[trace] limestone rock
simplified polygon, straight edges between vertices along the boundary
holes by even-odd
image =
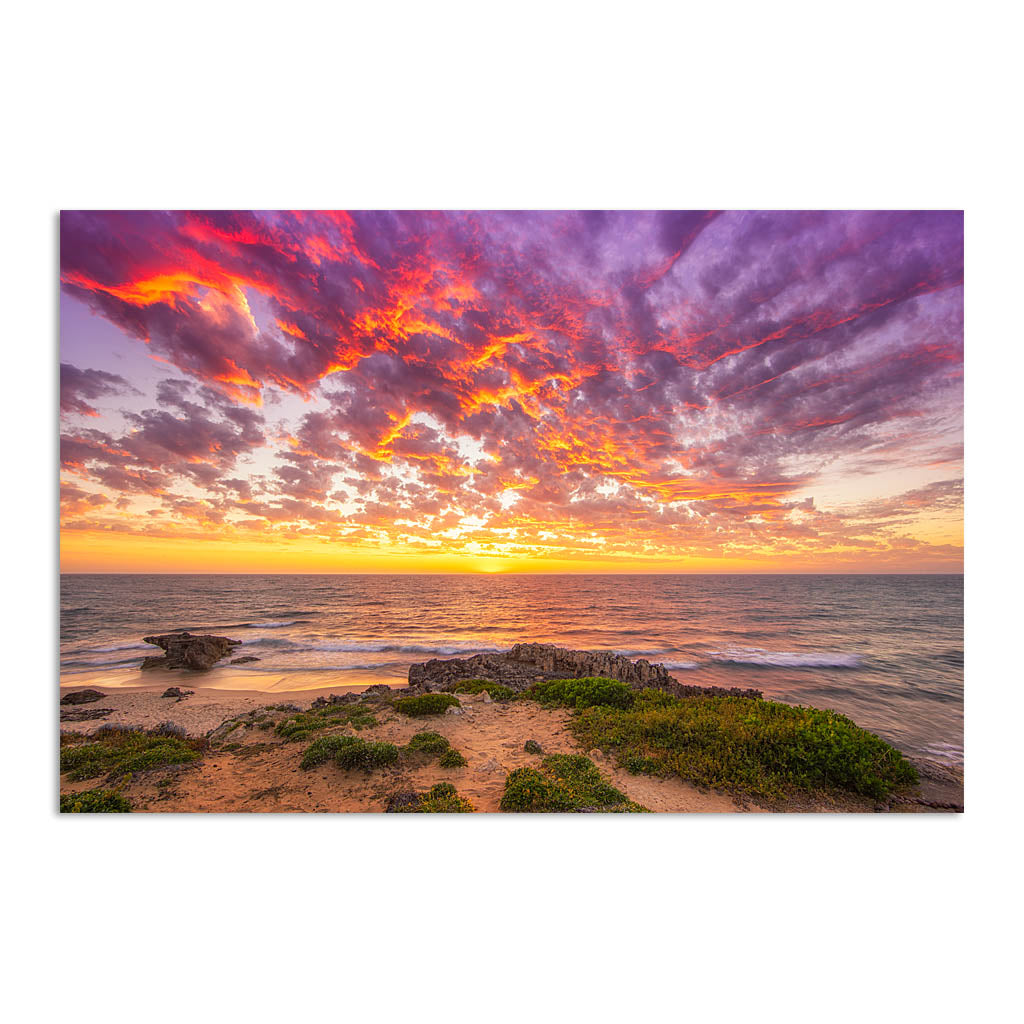
[[[94,689],[84,689],[66,694],[60,701],[60,705],[73,705],[89,703],[105,699],[105,694]]]
[[[410,686],[420,691],[451,692],[460,681],[468,679],[487,679],[520,692],[530,687],[533,683],[550,679],[600,676],[619,680],[635,689],[656,688],[680,697],[720,695],[762,698],[760,690],[693,686],[679,684],[663,665],[650,663],[642,658],[635,661],[608,651],[586,651],[561,648],[551,644],[524,644],[514,645],[509,651],[498,654],[481,654],[462,659],[435,659],[410,666],[408,680]]]
[[[195,693],[191,690],[183,690],[176,686],[174,687],[168,687],[160,696],[164,698],[176,698],[181,699]]]
[[[166,654],[162,657],[153,656],[145,658],[141,665],[142,669],[160,668],[169,669],[184,668],[197,671],[208,670],[218,661],[231,652],[232,648],[239,645],[241,641],[213,635],[193,635],[188,632],[182,632],[143,637],[144,642],[160,647]]]

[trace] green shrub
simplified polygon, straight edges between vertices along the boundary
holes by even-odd
[[[459,700],[450,694],[430,693],[420,696],[400,698],[394,704],[395,709],[401,713],[411,717],[420,717],[444,713],[448,707],[456,707],[461,706]]]
[[[595,706],[603,706],[623,709],[631,707],[634,701],[634,691],[627,685],[617,680],[601,677],[586,677],[577,679],[554,679],[536,683],[528,689],[527,695],[547,706],[566,706],[578,709]]]
[[[586,810],[613,811],[641,811],[645,809],[629,801],[627,797],[604,780],[595,765],[584,755],[551,755],[542,761],[539,769],[524,767],[516,769],[507,776],[500,809],[507,812],[566,812]]]
[[[509,687],[484,679],[461,680],[454,688],[455,693],[478,694],[482,692],[487,692],[493,701],[506,701],[512,699],[516,693]]]
[[[524,751],[528,753],[538,755],[543,753],[542,747],[535,740],[527,740],[524,744]]]
[[[357,731],[378,726],[379,722],[375,716],[365,708],[358,705],[348,704],[332,704],[305,712],[294,713],[277,725],[276,730],[277,734],[290,741],[297,741],[307,739],[314,733],[329,727],[348,725]]]
[[[882,800],[897,787],[918,781],[916,771],[895,748],[835,712],[746,698],[720,697],[668,699],[641,692],[631,710],[594,706],[577,711],[570,728],[584,747],[615,750],[619,763],[631,771],[676,775],[694,783],[767,798],[778,798],[793,790],[841,789]]]
[[[338,748],[334,755],[334,762],[340,768],[347,770],[358,769],[369,770],[394,764],[398,761],[399,749],[394,744],[383,742],[369,742],[353,737],[352,742]]]
[[[428,731],[415,734],[409,741],[406,749],[410,751],[433,755],[442,754],[450,748],[449,740],[437,733]]]
[[[98,788],[82,792],[62,795],[60,799],[60,813],[124,813],[131,812],[132,807],[129,801],[118,793]]]
[[[199,759],[204,743],[200,740],[161,735],[133,730],[109,729],[96,734],[90,741],[79,744],[62,745],[60,755],[60,771],[76,782],[107,774],[114,776],[162,766],[188,763]]]
[[[449,747],[440,757],[438,763],[441,768],[457,768],[466,766],[468,762],[466,759],[457,749]]]
[[[467,800],[459,796],[455,787],[448,783],[438,783],[432,787],[422,799],[419,809],[420,813],[471,813],[475,811],[474,806]]]
[[[334,734],[317,738],[306,750],[300,763],[300,769],[308,770],[332,760],[341,749],[352,744],[359,742],[355,737],[344,735]]]

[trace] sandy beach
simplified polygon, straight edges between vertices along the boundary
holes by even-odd
[[[583,750],[568,729],[569,710],[544,708],[533,701],[495,702],[483,694],[459,696],[464,713],[412,719],[397,713],[385,699],[371,702],[379,724],[359,736],[404,747],[415,733],[428,730],[439,733],[467,759],[465,767],[442,769],[435,759],[404,758],[397,764],[369,773],[359,770],[344,771],[329,762],[306,772],[298,766],[307,743],[290,742],[277,735],[274,727],[298,710],[307,711],[316,698],[346,690],[264,692],[220,687],[188,686],[189,678],[178,673],[161,673],[159,682],[140,687],[108,689],[101,700],[61,708],[63,716],[110,710],[101,718],[61,722],[61,732],[86,736],[106,725],[152,730],[168,722],[195,740],[215,734],[197,762],[142,771],[129,780],[124,790],[136,811],[167,812],[381,812],[396,793],[425,791],[438,782],[452,783],[478,812],[498,811],[508,773],[523,766],[535,767],[549,754],[587,754],[606,780],[637,804],[657,812],[814,811],[941,810],[962,802],[962,776],[938,765],[917,764],[923,778],[918,794],[885,807],[852,795],[835,798],[798,798],[770,807],[725,793],[696,787],[681,779],[631,774],[597,749]],[[97,780],[73,782],[64,777],[61,794],[81,792],[96,787]],[[195,691],[183,698],[162,696],[168,677],[180,688]],[[539,745],[542,755],[525,751],[527,740]],[[83,688],[62,687],[63,695]]]
[[[539,763],[543,757],[523,751],[527,739],[539,743],[544,753],[583,753],[566,730],[567,711],[543,709],[532,702],[501,704],[476,696],[460,696],[465,715],[410,719],[390,711],[380,715],[381,726],[372,730],[372,739],[403,745],[416,733],[427,729],[441,733],[469,762],[464,768],[443,770],[433,761],[403,765],[370,774],[359,771],[344,772],[329,764],[304,773],[297,767],[304,745],[280,740],[271,731],[243,725],[230,732],[231,749],[210,749],[197,764],[155,770],[129,783],[129,792],[137,810],[160,812],[203,811],[207,812],[384,811],[390,793],[428,789],[437,782],[451,782],[478,811],[498,811],[507,773],[515,768]],[[113,693],[85,708],[112,708],[114,713],[103,720],[114,725],[151,728],[168,721],[184,728],[191,737],[203,736],[226,720],[278,701],[307,709],[319,693],[304,691],[273,694],[200,688],[184,699],[160,697],[160,686]],[[702,791],[681,781],[634,776],[607,763],[599,751],[591,756],[604,775],[632,800],[652,810],[674,812],[729,812],[747,808],[727,795]],[[61,730],[91,734],[100,722],[62,722]],[[93,789],[96,781],[62,782],[62,793]],[[287,712],[276,712],[271,718],[284,719]]]

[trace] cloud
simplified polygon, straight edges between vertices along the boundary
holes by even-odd
[[[185,484],[200,507],[164,498],[169,516],[223,514],[225,530],[264,522],[341,538],[371,527],[409,544],[442,542],[457,551],[504,536],[507,549],[672,553],[882,546],[859,515],[839,525],[802,506],[805,492],[831,473],[874,473],[956,458],[962,416],[963,216],[939,212],[692,212],[580,213],[65,213],[62,217],[62,287],[186,376],[159,382],[151,409],[125,415],[128,432],[70,430],[63,445],[68,467],[117,491],[159,496]],[[68,410],[92,415],[91,400],[128,385],[120,377],[68,368]],[[271,430],[257,407],[265,401],[281,413]],[[238,472],[241,458],[256,458],[260,471]]]
[[[92,369],[80,369],[71,364],[62,362],[60,366],[60,410],[62,414],[76,414],[94,417],[99,415],[97,410],[91,403],[102,397],[123,394],[140,394],[138,390],[133,387],[121,376],[104,371]]]

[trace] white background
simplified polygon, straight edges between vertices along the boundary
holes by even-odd
[[[933,1021],[1001,1020],[1013,1013],[1010,978],[1019,966],[1020,687],[1021,299],[1020,27],[1014,6],[996,3],[577,3],[204,3],[23,4],[4,13],[4,303],[4,769],[5,1003],[13,1021],[349,1020],[482,1021],[639,1020]],[[398,816],[60,817],[55,814],[57,210],[99,207],[955,208],[967,210],[967,809],[966,815],[503,818],[431,821]]]

